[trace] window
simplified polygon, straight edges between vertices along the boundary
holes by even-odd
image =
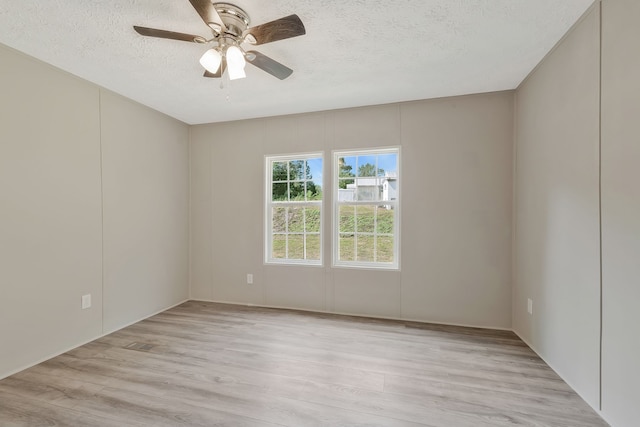
[[[399,148],[388,149],[334,152],[333,164],[334,172],[334,203],[333,258],[335,266],[397,269],[399,265],[399,235]]]
[[[322,154],[286,156],[274,156],[266,158],[266,216],[265,262],[270,263],[301,264],[322,265],[322,241],[321,237],[322,221],[322,179],[323,161]]]

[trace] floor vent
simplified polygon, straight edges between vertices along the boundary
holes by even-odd
[[[144,343],[134,342],[124,347],[125,349],[129,349],[139,351],[147,352],[151,350],[154,346],[155,345]]]

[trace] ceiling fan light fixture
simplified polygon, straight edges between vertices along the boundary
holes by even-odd
[[[202,36],[134,25],[134,31],[143,36],[161,38],[201,44],[214,43],[213,48],[205,52],[201,57],[199,62],[206,70],[203,76],[209,78],[222,78],[228,69],[228,77],[232,80],[246,77],[245,66],[247,62],[273,76],[281,80],[288,78],[293,72],[293,70],[257,51],[252,50],[245,52],[240,46],[244,43],[255,45],[261,45],[304,35],[306,30],[298,15],[293,14],[249,28],[250,20],[249,15],[241,8],[230,3],[222,3],[217,0],[190,0],[191,4],[200,17],[212,32],[212,38],[206,38]]]
[[[239,47],[235,46],[229,46],[226,51],[227,68],[228,70],[230,80],[245,78],[246,74],[244,70],[246,63],[243,53]]]
[[[203,55],[200,59],[200,64],[208,71],[215,74],[218,70],[220,66],[222,58],[221,54],[215,49],[208,49]]]

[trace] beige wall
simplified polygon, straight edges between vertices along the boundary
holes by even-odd
[[[603,317],[602,374],[602,410],[605,417],[615,427],[629,427],[638,425],[640,418],[640,316],[638,305],[640,299],[640,75],[640,3],[636,0],[604,0],[603,4],[602,91],[602,229]]]
[[[11,372],[55,353],[93,338],[102,332],[101,292],[102,284],[100,166],[100,141],[98,103],[99,89],[0,46],[0,197],[0,378]],[[93,309],[82,311],[80,303],[81,295],[93,294]]]
[[[519,88],[516,95],[516,236],[515,261],[516,269],[513,299],[513,326],[515,331],[539,354],[589,403],[596,408],[599,404],[600,262],[599,213],[599,8],[593,8],[582,21]],[[527,301],[533,299],[533,315],[527,313]]]
[[[0,45],[0,236],[0,378],[188,298],[187,230],[188,224],[188,126],[114,95],[95,86]],[[80,297],[85,294],[92,294],[92,308],[81,311]]]
[[[191,129],[191,289],[193,298],[212,300],[502,328],[511,327],[511,291],[510,286],[513,93],[499,93],[217,124],[196,126]],[[331,268],[330,233],[331,192],[325,191],[324,267],[265,266],[263,262],[264,156],[290,153],[324,151],[325,155],[325,187],[329,188],[331,150],[401,145],[402,202],[401,217],[401,270],[386,272]],[[254,285],[246,284],[246,273],[254,273]]]
[[[119,96],[103,91],[101,95],[101,114],[104,235],[104,331],[109,332],[153,314],[188,298],[188,179],[188,129],[186,125]]]
[[[604,0],[595,4],[583,20],[521,86],[516,93],[516,245],[513,311],[513,327],[552,367],[615,427],[634,427],[640,418],[638,385],[640,381],[640,317],[635,303],[640,299],[640,194],[638,164],[640,157],[640,105],[640,54],[636,46],[640,35],[640,3],[634,0]],[[527,315],[526,298],[534,298],[534,315]]]

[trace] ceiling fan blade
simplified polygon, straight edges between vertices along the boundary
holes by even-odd
[[[137,26],[133,26],[134,30],[141,35],[146,36],[169,39],[191,42],[200,43],[205,43],[207,40],[200,36],[188,34],[169,31]]]
[[[206,70],[205,71],[203,76],[209,78],[218,78],[222,77],[223,74],[226,69],[226,59],[224,56],[221,61],[220,67],[219,67],[217,72],[216,73],[212,73]]]
[[[206,24],[216,32],[225,31],[226,27],[217,11],[210,0],[190,0],[191,4],[201,17]]]
[[[306,31],[304,25],[298,16],[294,14],[267,23],[250,28],[245,31],[245,34],[250,34],[255,40],[257,42],[252,44],[259,45],[298,36],[306,34]]]
[[[290,76],[293,72],[293,70],[261,53],[256,51],[248,51],[246,54],[247,61],[253,65],[274,76],[281,80],[283,80]]]

